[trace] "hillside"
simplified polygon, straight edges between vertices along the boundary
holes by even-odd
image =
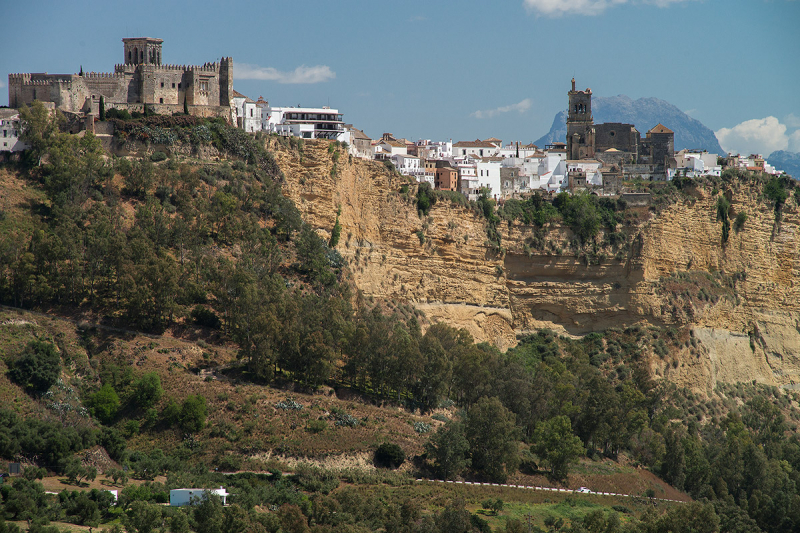
[[[715,182],[633,183],[653,196],[650,207],[582,194],[504,202],[500,207],[484,196],[476,202],[410,182],[386,165],[351,158],[341,143],[246,135],[217,120],[156,116],[114,123],[116,132],[101,138],[41,131],[41,143],[19,164],[0,167],[0,299],[0,460],[23,462],[26,473],[0,488],[0,517],[38,532],[48,520],[131,532],[164,527],[179,531],[519,531],[527,515],[537,528],[643,532],[675,530],[674,523],[716,530],[792,530],[796,522],[797,424],[800,396],[789,387],[796,371],[793,278],[797,196],[790,181],[729,173]],[[211,498],[188,510],[161,506],[172,487],[229,487],[232,505],[224,508]],[[119,505],[110,501],[102,486],[121,489]],[[584,486],[616,496],[569,492]],[[505,485],[564,488],[554,493]]]
[[[675,150],[688,149],[700,149],[721,155],[725,154],[716,138],[714,132],[670,103],[656,98],[641,98],[634,100],[624,95],[609,97],[592,97],[592,113],[595,123],[616,122],[634,124],[643,137],[648,130],[660,123],[674,131],[674,142]],[[549,132],[535,142],[537,146],[543,147],[554,142],[566,142],[566,111],[561,111],[555,117]]]

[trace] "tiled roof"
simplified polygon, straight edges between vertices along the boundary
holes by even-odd
[[[477,139],[474,141],[460,141],[454,144],[453,147],[466,148],[497,148],[497,146],[487,141],[482,141]]]
[[[674,133],[673,131],[667,128],[661,124],[660,123],[654,127],[646,133],[663,133],[665,134]]]
[[[0,109],[0,119],[5,119],[13,117],[19,114],[19,112],[17,109],[9,108],[7,109]]]
[[[246,96],[242,94],[235,90],[233,90],[233,97],[247,98]]]
[[[382,142],[391,146],[396,147],[405,147],[408,146],[404,143],[394,140],[383,140]]]

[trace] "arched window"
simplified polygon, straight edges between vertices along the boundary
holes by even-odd
[[[128,63],[130,64],[132,61],[132,54],[130,50],[128,52]]]
[[[136,46],[133,51],[134,59],[134,64],[137,64],[139,61],[139,56],[138,49]]]
[[[143,49],[140,53],[140,62],[144,63],[144,51]]]

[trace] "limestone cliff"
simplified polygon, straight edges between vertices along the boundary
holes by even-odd
[[[652,372],[693,388],[709,390],[718,381],[756,381],[787,386],[800,381],[800,301],[797,283],[798,257],[797,234],[800,216],[793,200],[785,206],[779,224],[770,205],[760,198],[760,185],[738,182],[723,192],[731,201],[733,215],[745,211],[748,220],[739,231],[731,230],[728,242],[723,247],[715,206],[719,194],[699,187],[655,213],[646,212],[629,231],[631,238],[626,253],[590,262],[569,252],[532,250],[527,246],[534,229],[523,225],[500,223],[503,252],[495,255],[487,244],[485,219],[470,209],[440,199],[425,217],[416,211],[413,184],[407,193],[400,192],[407,181],[379,163],[349,158],[342,148],[330,149],[327,142],[309,142],[288,148],[272,140],[272,148],[286,177],[284,190],[295,202],[306,220],[327,238],[338,216],[343,231],[337,249],[348,259],[356,285],[367,296],[406,300],[425,312],[429,319],[467,328],[478,341],[491,341],[503,349],[515,343],[515,334],[541,326],[576,335],[642,321],[661,326],[691,328],[693,342],[666,362],[654,357]],[[551,238],[559,242],[570,237],[567,229],[551,228]]]

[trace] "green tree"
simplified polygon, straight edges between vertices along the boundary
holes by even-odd
[[[128,533],[152,533],[162,526],[163,522],[162,510],[160,506],[137,500],[132,502],[129,508],[122,518],[122,521]]]
[[[179,416],[179,423],[182,430],[188,433],[197,433],[204,427],[207,415],[206,399],[201,395],[189,395],[182,404]]]
[[[92,395],[89,402],[95,417],[105,424],[111,423],[116,416],[120,403],[119,397],[114,389],[109,383],[101,387],[97,392]]]
[[[499,399],[483,397],[468,412],[465,430],[467,439],[470,444],[472,467],[480,474],[491,480],[499,482],[505,481],[509,475],[514,473],[520,464],[519,452],[516,438],[517,430],[515,423],[515,415],[503,406]]]
[[[468,456],[469,444],[465,435],[463,423],[455,421],[448,421],[433,434],[425,445],[425,449],[429,456],[434,460],[434,464],[440,476],[445,479],[453,479],[458,476],[471,464],[471,460]]]
[[[58,134],[59,127],[63,120],[63,116],[58,112],[50,112],[41,101],[35,100],[30,107],[23,105],[20,109],[21,132],[20,139],[30,147],[28,151],[30,164],[40,165],[43,156],[47,151],[54,136]]]
[[[381,467],[395,469],[402,465],[405,460],[405,453],[399,445],[392,443],[382,443],[376,450],[374,456],[374,461],[376,465]]]
[[[184,95],[183,106],[183,111],[185,115],[189,115],[188,105],[188,101],[186,97]]]
[[[99,120],[101,121],[105,121],[106,117],[105,107],[104,96],[102,95],[100,96],[99,107]]]
[[[585,451],[579,438],[573,434],[569,418],[563,414],[539,423],[535,429],[533,437],[534,443],[530,450],[541,458],[545,464],[549,465],[551,475],[557,479],[566,479],[568,472],[569,464],[577,463],[578,459]]]
[[[133,398],[139,408],[147,409],[153,406],[161,399],[163,392],[159,375],[155,372],[150,372],[141,376],[134,384],[134,393]]]
[[[61,370],[61,359],[54,344],[44,341],[35,340],[29,342],[22,354],[14,363],[9,373],[10,377],[29,392],[40,393],[45,392],[58,380]]]

